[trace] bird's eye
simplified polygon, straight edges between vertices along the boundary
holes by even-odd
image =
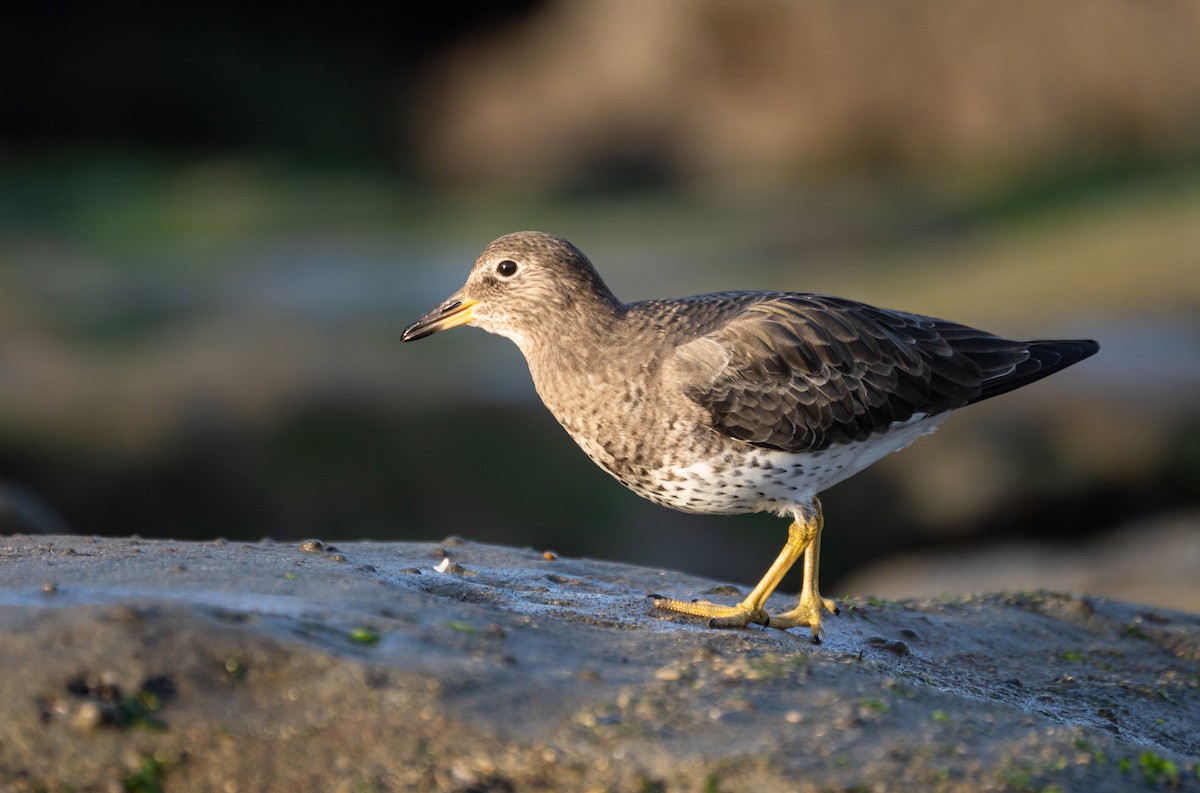
[[[518,265],[514,262],[510,260],[503,260],[497,264],[496,269],[497,274],[505,278],[513,276],[518,271]]]

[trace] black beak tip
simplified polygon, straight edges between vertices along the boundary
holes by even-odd
[[[401,340],[405,343],[418,340],[425,337],[429,334],[428,328],[422,328],[420,322],[415,322],[407,327],[402,334]]]

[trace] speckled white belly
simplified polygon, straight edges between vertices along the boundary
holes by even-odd
[[[791,514],[797,505],[808,504],[816,495],[867,467],[888,454],[902,449],[921,436],[935,430],[947,414],[923,416],[895,426],[886,434],[861,443],[833,446],[819,452],[795,453],[745,446],[702,461],[651,471],[648,481],[636,482],[617,476],[625,485],[649,500],[681,511],[711,514],[735,514],[770,511],[783,515]]]

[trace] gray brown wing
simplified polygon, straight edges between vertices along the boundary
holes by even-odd
[[[672,365],[681,376],[685,393],[710,413],[715,429],[757,446],[792,451],[814,451],[835,444],[863,440],[917,414],[940,414],[1033,381],[1095,352],[1095,342],[1016,342],[943,320],[881,309],[830,296],[782,293],[743,302],[724,296],[723,316],[704,333],[677,347]]]

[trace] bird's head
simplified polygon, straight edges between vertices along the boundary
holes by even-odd
[[[533,335],[553,335],[565,324],[594,312],[594,305],[613,307],[619,305],[583,253],[564,238],[541,232],[518,232],[503,236],[489,244],[477,258],[464,286],[440,304],[407,327],[402,336],[403,341],[412,341],[466,323],[509,338],[523,348]]]

